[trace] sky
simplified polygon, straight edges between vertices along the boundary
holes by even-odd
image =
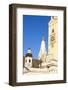
[[[38,56],[41,44],[42,36],[44,35],[46,47],[46,51],[48,52],[48,22],[50,21],[51,17],[52,16],[42,16],[28,15],[23,15],[23,42],[24,46],[23,44],[24,48],[23,46],[24,49],[23,54],[24,52],[24,56],[27,52],[28,48],[30,48],[32,52],[33,58],[38,58]]]

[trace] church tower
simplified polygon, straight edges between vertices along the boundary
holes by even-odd
[[[32,55],[30,47],[27,51],[27,54],[25,56],[25,67],[30,68],[32,67]]]
[[[48,24],[49,30],[48,28],[49,32],[48,30],[49,34],[48,39],[48,54],[49,54],[51,59],[53,59],[57,60],[57,53],[58,41],[57,42],[58,36],[57,37],[58,27],[58,17],[57,16],[53,16],[52,18],[51,16],[51,19]]]
[[[46,48],[45,43],[44,36],[42,36],[41,47],[40,46],[39,57],[38,55],[39,60],[41,60],[43,62],[47,61],[46,60]]]

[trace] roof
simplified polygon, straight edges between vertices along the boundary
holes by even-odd
[[[27,56],[32,57],[32,54],[31,53],[27,53],[25,56],[25,57],[29,57]]]

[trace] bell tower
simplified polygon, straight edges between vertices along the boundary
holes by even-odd
[[[57,51],[58,43],[57,39],[58,39],[57,33],[58,29],[58,17],[56,16],[52,16],[51,19],[48,24],[49,29],[47,30],[49,30],[48,43],[48,54],[53,57],[51,58],[57,60]]]
[[[25,67],[29,68],[32,67],[32,55],[30,47],[27,51],[27,54],[25,56]]]

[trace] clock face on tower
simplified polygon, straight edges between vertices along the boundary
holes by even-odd
[[[52,33],[50,36],[50,43],[51,47],[54,47],[55,41],[55,35],[54,30],[53,28]]]

